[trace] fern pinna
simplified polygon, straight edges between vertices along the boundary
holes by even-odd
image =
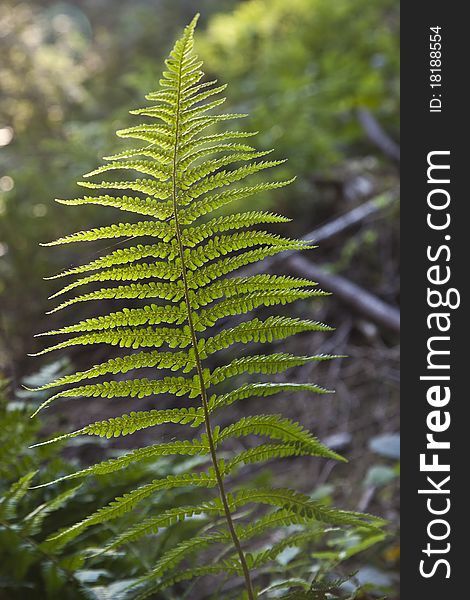
[[[134,411],[108,420],[92,423],[57,440],[82,435],[117,437],[165,423],[177,423],[204,430],[198,437],[151,445],[83,469],[62,479],[111,473],[158,455],[209,455],[212,464],[205,472],[198,469],[154,480],[130,492],[53,537],[55,544],[64,544],[93,525],[105,523],[135,509],[155,492],[182,486],[200,486],[217,490],[204,504],[173,507],[122,532],[105,550],[112,550],[198,514],[213,518],[212,527],[205,525],[204,531],[168,550],[150,572],[140,578],[133,597],[144,599],[158,590],[198,576],[222,573],[243,577],[246,598],[255,599],[259,589],[254,582],[259,569],[289,546],[297,545],[319,532],[313,527],[286,531],[286,536],[267,549],[253,539],[273,528],[321,523],[373,527],[378,523],[366,515],[332,509],[312,501],[308,496],[285,488],[227,487],[227,479],[245,465],[276,458],[309,455],[341,461],[341,457],[323,445],[302,426],[278,414],[249,415],[223,428],[213,425],[219,411],[235,402],[298,390],[322,394],[328,391],[313,383],[250,382],[228,392],[213,393],[212,388],[238,374],[272,374],[332,356],[296,356],[282,352],[241,356],[211,371],[203,365],[208,357],[235,344],[272,342],[301,332],[329,330],[326,325],[309,320],[284,316],[254,317],[229,327],[226,317],[247,314],[258,307],[280,305],[322,294],[311,280],[266,274],[228,278],[235,270],[283,251],[303,249],[307,244],[251,227],[262,224],[287,222],[286,218],[268,212],[252,211],[210,216],[221,207],[266,190],[283,187],[291,181],[276,181],[232,186],[251,175],[278,165],[284,161],[264,159],[266,154],[246,144],[246,138],[255,134],[241,131],[207,132],[215,124],[245,115],[210,113],[225,100],[219,96],[226,86],[202,81],[201,63],[193,53],[193,35],[197,17],[187,27],[168,57],[159,90],[146,97],[155,104],[131,113],[156,120],[119,131],[119,137],[143,140],[146,144],[106,158],[108,162],[85,176],[129,169],[145,175],[139,179],[79,183],[90,189],[129,190],[141,193],[133,196],[99,195],[58,201],[68,205],[98,204],[145,216],[144,220],[114,224],[68,235],[48,245],[120,238],[154,238],[148,242],[117,249],[89,263],[66,270],[56,277],[76,276],[55,297],[92,283],[99,287],[63,301],[54,311],[86,301],[143,299],[142,307],[124,308],[43,334],[52,336],[73,334],[42,352],[79,345],[104,344],[136,350],[56,380],[40,389],[61,387],[38,411],[56,399],[73,397],[136,398],[167,394],[200,400],[199,405],[160,410]],[[219,456],[226,440],[254,435],[269,440],[224,459]],[[216,545],[228,545],[228,550],[218,562],[189,563],[186,559]],[[254,523],[244,521],[238,510],[250,504],[266,506]],[[143,368],[168,369],[180,374],[140,379],[136,374]]]

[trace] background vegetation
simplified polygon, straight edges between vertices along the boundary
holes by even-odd
[[[99,157],[120,150],[114,130],[133,124],[126,110],[142,104],[142,95],[155,87],[162,61],[177,34],[198,9],[202,15],[196,43],[208,74],[230,84],[227,93],[230,112],[250,112],[248,128],[261,131],[258,144],[266,148],[276,147],[276,157],[287,157],[285,176],[298,175],[294,186],[255,198],[256,207],[275,209],[293,218],[284,233],[298,238],[313,232],[321,247],[303,257],[291,257],[276,264],[277,271],[300,271],[336,293],[331,299],[296,304],[295,312],[336,326],[334,334],[303,337],[294,341],[296,353],[327,352],[347,354],[349,359],[315,367],[314,380],[338,391],[334,399],[312,401],[300,396],[292,403],[289,414],[351,460],[346,467],[295,459],[283,477],[301,480],[304,490],[342,507],[381,514],[390,520],[389,537],[368,554],[358,540],[333,537],[307,557],[313,573],[327,568],[340,576],[358,572],[340,591],[350,597],[398,597],[397,435],[398,423],[398,139],[398,2],[394,0],[243,0],[77,0],[73,2],[3,0],[0,9],[0,374],[2,382],[0,417],[3,508],[0,521],[0,598],[116,598],[123,586],[122,573],[132,578],[161,551],[150,543],[112,561],[84,563],[85,547],[99,543],[112,532],[101,531],[63,557],[38,545],[50,532],[72,520],[77,510],[87,512],[147,476],[135,471],[117,483],[100,479],[30,525],[27,516],[57,493],[53,490],[11,494],[11,484],[27,472],[40,468],[45,481],[119,449],[116,444],[78,444],[61,452],[28,450],[27,445],[53,432],[74,429],[91,420],[123,413],[120,402],[97,403],[69,402],[49,411],[44,422],[32,424],[27,417],[40,399],[20,387],[81,366],[84,350],[56,354],[54,363],[26,356],[42,347],[33,335],[59,324],[63,314],[45,316],[55,284],[42,278],[91,259],[94,249],[40,248],[38,244],[72,231],[104,224],[111,216],[102,208],[65,209],[51,199],[79,195],[75,180],[98,164]],[[180,466],[160,461],[148,468],[168,473]],[[199,587],[190,598],[210,598],[209,591]],[[295,555],[282,557],[295,576]],[[153,500],[161,507],[173,501],[169,495]]]

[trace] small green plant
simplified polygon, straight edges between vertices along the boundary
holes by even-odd
[[[262,589],[256,582],[257,573],[287,548],[302,545],[330,526],[376,529],[380,521],[366,515],[334,509],[293,490],[233,482],[233,475],[244,466],[279,458],[306,455],[343,460],[300,425],[278,414],[247,415],[223,428],[215,424],[220,411],[236,402],[258,397],[264,404],[275,393],[302,391],[323,394],[329,392],[315,383],[249,382],[227,392],[217,392],[217,385],[242,374],[275,374],[306,363],[334,358],[326,355],[298,356],[282,353],[244,355],[210,371],[204,361],[235,344],[266,343],[303,332],[330,330],[325,324],[305,319],[272,315],[263,320],[255,317],[231,325],[228,318],[247,314],[258,307],[270,307],[325,294],[307,279],[263,274],[228,278],[235,270],[286,250],[302,250],[310,245],[251,227],[256,225],[289,221],[278,214],[254,211],[210,217],[218,209],[259,192],[285,186],[291,181],[258,182],[245,187],[231,185],[284,162],[264,159],[265,154],[244,143],[254,133],[238,131],[212,132],[213,125],[245,115],[210,113],[225,100],[219,96],[225,87],[203,79],[202,64],[192,51],[196,16],[170,53],[159,89],[146,97],[155,104],[130,112],[156,120],[117,132],[120,137],[142,140],[148,144],[105,158],[109,162],[86,176],[127,169],[146,175],[139,179],[79,183],[90,189],[131,190],[142,194],[137,196],[93,195],[59,202],[68,205],[98,204],[145,216],[145,220],[115,224],[68,235],[48,245],[115,239],[153,238],[153,242],[121,248],[84,265],[68,269],[56,277],[79,276],[54,296],[58,296],[85,285],[109,282],[107,286],[64,300],[55,311],[86,301],[141,299],[142,305],[87,319],[43,335],[72,335],[41,353],[80,345],[103,344],[134,349],[128,354],[110,359],[87,370],[59,378],[38,389],[63,388],[40,406],[39,411],[61,397],[139,398],[169,393],[189,400],[180,408],[138,411],[95,423],[43,443],[49,443],[83,435],[117,437],[166,423],[177,423],[203,429],[199,436],[147,446],[69,474],[49,483],[112,473],[162,455],[209,456],[211,465],[204,471],[199,466],[146,483],[110,502],[74,525],[57,532],[50,540],[59,548],[95,525],[104,524],[138,509],[160,491],[183,487],[213,490],[202,503],[172,507],[132,524],[99,551],[109,552],[199,515],[205,516],[199,532],[171,547],[131,589],[132,597],[140,600],[175,584],[206,575],[240,576],[244,582],[244,598],[254,600]],[[267,440],[226,457],[226,441],[248,436]],[[265,548],[253,542],[272,529],[282,529],[286,535]],[[171,370],[177,374],[144,378],[137,375],[141,368]],[[189,564],[191,556],[209,557]],[[254,504],[258,512],[246,512]]]
[[[79,515],[86,516],[114,498],[148,481],[149,476],[164,477],[178,473],[186,467],[184,457],[157,457],[151,461],[142,462],[120,473],[119,479],[111,474],[94,480],[90,478],[71,488],[65,483],[58,494],[57,488],[42,487],[29,491],[38,470],[45,481],[66,476],[76,470],[76,465],[58,456],[57,445],[35,445],[39,440],[39,431],[45,424],[40,418],[30,419],[29,394],[19,392],[25,401],[7,399],[15,394],[0,377],[0,600],[21,600],[25,598],[73,600],[116,600],[143,569],[159,559],[164,552],[165,544],[151,545],[146,544],[134,545],[132,552],[106,555],[86,560],[90,547],[100,547],[111,541],[115,534],[113,527],[93,528],[88,536],[77,536],[66,548],[46,539],[59,528],[73,524]],[[184,502],[184,488],[172,490],[163,496],[156,495],[147,502],[142,518]],[[179,523],[178,531],[172,531],[171,542],[180,541],[192,534],[197,523],[189,521]],[[79,449],[82,441],[90,451],[90,445],[102,446],[102,439],[85,437],[77,440]],[[47,373],[40,373],[28,378],[30,383],[43,381]],[[194,501],[200,500],[204,492],[202,488]],[[204,457],[190,457],[192,461],[202,461]],[[133,515],[129,514],[129,526]],[[108,448],[108,455],[114,452]]]

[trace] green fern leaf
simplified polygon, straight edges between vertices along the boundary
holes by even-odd
[[[295,356],[291,354],[281,353],[267,355],[258,355],[236,359],[226,366],[219,367],[212,372],[210,378],[210,383],[214,385],[219,383],[230,377],[246,373],[257,373],[270,374],[279,373],[293,367],[304,365],[312,361],[329,360],[338,357],[333,355],[301,356]]]
[[[235,343],[240,343],[259,342],[264,343],[276,340],[284,339],[298,333],[313,331],[330,331],[333,329],[323,323],[287,317],[272,316],[264,321],[255,318],[250,321],[242,323],[234,328],[225,330],[213,337],[209,337],[205,342],[204,347],[205,353],[210,354],[228,347]]]
[[[191,456],[209,454],[210,447],[206,437],[202,437],[200,441],[196,439],[191,441],[185,440],[154,445],[132,451],[116,458],[101,462],[86,468],[64,476],[42,485],[34,487],[43,487],[57,483],[62,481],[84,477],[90,475],[105,475],[127,467],[134,463],[154,458],[158,456],[178,455]]]
[[[180,214],[180,220],[182,224],[189,225],[199,218],[220,208],[234,201],[248,197],[257,193],[283,187],[292,183],[294,179],[284,181],[272,182],[228,190],[224,192],[203,197],[202,199],[192,202],[190,206],[182,210]],[[287,222],[289,219],[284,218],[281,222]]]
[[[58,203],[71,206],[80,205],[87,205],[92,204],[115,207],[122,211],[134,213],[147,216],[152,216],[160,220],[164,220],[171,216],[171,203],[165,202],[156,203],[153,199],[148,197],[144,199],[137,197],[130,197],[126,196],[118,197],[104,195],[95,197],[91,196],[85,196],[81,198],[67,200],[55,199]]]
[[[268,397],[282,392],[303,391],[307,391],[322,394],[333,393],[331,391],[312,383],[297,384],[295,383],[253,383],[246,384],[231,392],[219,396],[213,395],[209,401],[209,409],[211,412],[222,407],[229,406],[237,401],[254,397]]]
[[[284,160],[266,158],[269,152],[246,143],[256,132],[220,129],[224,123],[234,122],[245,115],[220,113],[225,85],[203,80],[202,63],[192,51],[196,16],[175,44],[166,62],[159,89],[145,96],[151,105],[131,111],[141,122],[117,131],[119,138],[141,140],[145,143],[103,158],[106,162],[89,172],[79,186],[102,191],[58,202],[67,206],[98,205],[145,217],[139,222],[119,222],[65,235],[45,246],[119,239],[123,246],[86,263],[72,266],[49,279],[70,278],[50,298],[63,297],[52,313],[82,303],[102,307],[99,314],[39,335],[64,337],[36,355],[79,346],[105,345],[133,349],[55,380],[37,389],[60,389],[37,409],[36,413],[60,398],[124,398],[132,406],[141,399],[164,394],[185,397],[189,404],[178,408],[138,410],[93,423],[35,445],[44,445],[81,436],[119,437],[164,424],[177,424],[204,429],[193,436],[147,446],[107,459],[43,485],[100,475],[119,476],[119,471],[164,456],[206,456],[212,465],[204,472],[191,465],[188,471],[156,479],[131,490],[70,527],[53,534],[47,543],[52,549],[64,545],[93,526],[103,525],[137,511],[153,494],[174,488],[216,488],[218,495],[193,506],[172,506],[142,521],[134,519],[124,531],[120,530],[104,550],[110,553],[121,546],[198,516],[205,523],[194,536],[171,546],[133,588],[134,598],[143,599],[182,580],[223,572],[243,578],[248,600],[257,598],[250,571],[272,560],[290,544],[306,542],[329,526],[377,529],[383,524],[370,516],[326,507],[293,490],[246,487],[230,492],[234,475],[245,465],[298,456],[311,456],[344,461],[298,423],[277,414],[248,415],[222,429],[211,420],[235,402],[251,398],[267,404],[274,394],[301,392],[324,394],[331,392],[318,384],[272,381],[269,377],[309,363],[338,357],[329,355],[298,356],[281,351],[234,354],[236,344],[266,344],[306,332],[331,331],[331,327],[315,321],[271,314],[262,320],[253,313],[260,308],[272,310],[293,302],[328,295],[307,278],[267,274],[230,276],[239,269],[284,252],[315,248],[310,242],[294,240],[260,229],[261,225],[287,223],[289,218],[258,210],[218,213],[219,209],[257,194],[280,189],[295,181],[268,178]],[[272,528],[299,527],[268,549],[260,549],[257,538]],[[33,530],[49,511],[58,508],[72,491],[60,494],[26,518]],[[18,499],[30,485],[33,473],[24,477],[0,506],[0,511],[13,510]],[[223,546],[223,557],[215,564],[192,564],[193,556],[215,545]],[[247,436],[260,441],[236,452],[228,441]],[[228,379],[257,373],[262,380],[228,387]],[[255,523],[248,523],[246,505],[262,508]],[[229,318],[247,315],[246,320],[232,325]],[[131,190],[134,195],[119,195],[105,191]],[[217,364],[207,359],[229,347],[231,351],[217,355]],[[188,402],[198,397],[195,407]],[[93,178],[109,177],[100,182]]]
[[[302,444],[309,448],[314,455],[344,461],[346,460],[336,453],[330,450],[323,445],[299,424],[287,419],[281,417],[281,415],[258,415],[250,417],[246,417],[220,431],[217,437],[218,444],[230,438],[251,435],[255,435],[268,437],[272,439]]]
[[[64,376],[52,382],[31,390],[32,391],[40,391],[51,388],[79,382],[83,380],[110,374],[126,373],[131,370],[152,367],[163,369],[170,369],[174,371],[181,370],[186,373],[195,367],[194,351],[191,348],[189,351],[169,352],[162,352],[158,351],[137,353],[121,357],[114,358],[94,366],[86,371],[78,372],[72,375]]]
[[[172,259],[176,256],[178,251],[175,245],[168,243],[158,243],[160,244],[144,245],[122,249],[119,249],[109,254],[95,260],[87,264],[75,267],[62,272],[47,279],[54,279],[70,275],[82,273],[108,267],[131,263],[148,257],[164,259],[165,258]]]
[[[37,443],[31,447],[36,447],[50,444],[76,437],[82,435],[96,436],[108,438],[126,436],[134,433],[142,429],[167,423],[180,424],[189,424],[193,427],[198,427],[204,420],[204,415],[201,407],[196,409],[192,408],[184,408],[161,410],[141,411],[133,412],[109,419],[95,422],[73,432],[61,435],[46,441]]]
[[[184,291],[178,282],[172,283],[151,282],[146,284],[137,284],[121,285],[110,288],[102,288],[93,292],[74,297],[62,303],[48,313],[50,314],[77,303],[96,300],[115,299],[135,299],[158,298],[177,302],[181,300],[184,295]]]
[[[171,489],[177,487],[183,487],[200,486],[208,488],[214,487],[218,484],[214,473],[186,473],[179,475],[171,475],[161,479],[157,479],[134,490],[114,500],[109,504],[73,526],[65,529],[57,534],[53,535],[48,539],[56,545],[61,545],[67,543],[91,526],[104,523],[119,517],[130,511],[146,498],[159,491]]]
[[[176,262],[162,262],[156,261],[151,264],[143,263],[129,267],[130,266],[112,269],[107,269],[80,279],[68,285],[50,297],[51,299],[68,292],[77,287],[91,283],[107,281],[130,281],[141,280],[151,278],[158,278],[171,281],[175,281],[179,276],[181,272],[181,266]]]
[[[113,380],[95,384],[81,386],[62,391],[56,394],[43,403],[38,409],[39,411],[45,408],[58,398],[64,398],[68,397],[76,398],[80,397],[87,398],[94,397],[111,398],[120,397],[143,398],[150,395],[170,393],[178,396],[187,395],[191,398],[200,394],[200,383],[196,375],[191,379],[180,377],[166,377],[159,380],[149,380],[145,378],[120,381]]]
[[[174,236],[174,229],[166,223],[160,223],[152,221],[146,221],[132,224],[126,223],[97,228],[87,231],[81,231],[48,243],[41,245],[48,246],[85,241],[92,241],[124,237],[153,236],[168,241]]]
[[[173,348],[179,347],[184,348],[191,344],[191,337],[189,329],[176,329],[162,328],[154,329],[150,327],[146,328],[135,328],[129,327],[78,336],[47,348],[30,356],[38,356],[55,350],[59,350],[70,346],[96,344],[104,343],[109,345],[135,349],[145,347],[160,347],[165,344]]]

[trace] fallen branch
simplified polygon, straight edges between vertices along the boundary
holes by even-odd
[[[395,332],[400,332],[400,314],[399,309],[388,304],[349,280],[341,276],[329,273],[295,251],[288,251],[278,255],[264,260],[262,264],[244,269],[240,274],[244,276],[256,273],[261,269],[268,271],[276,264],[281,262],[287,265],[299,275],[308,277],[319,283],[322,288],[335,294],[337,298],[351,306],[368,319]],[[319,242],[329,239],[351,226],[361,222],[371,215],[388,206],[395,200],[395,194],[388,192],[372,199],[364,203],[347,213],[311,232],[303,239]]]
[[[334,237],[348,228],[361,222],[372,215],[382,210],[393,203],[396,199],[396,193],[389,191],[376,196],[344,214],[334,219],[314,230],[303,238],[307,240],[312,240],[316,243],[322,242]]]
[[[386,303],[361,287],[341,276],[328,273],[323,269],[304,257],[297,254],[289,257],[287,262],[288,266],[299,275],[306,276],[318,282],[320,286],[326,290],[330,291],[338,298],[352,307],[368,319],[395,332],[400,332],[400,314],[398,309]]]
[[[388,136],[371,112],[363,107],[357,110],[358,119],[369,140],[389,158],[395,162],[400,164],[400,148],[398,144]]]

